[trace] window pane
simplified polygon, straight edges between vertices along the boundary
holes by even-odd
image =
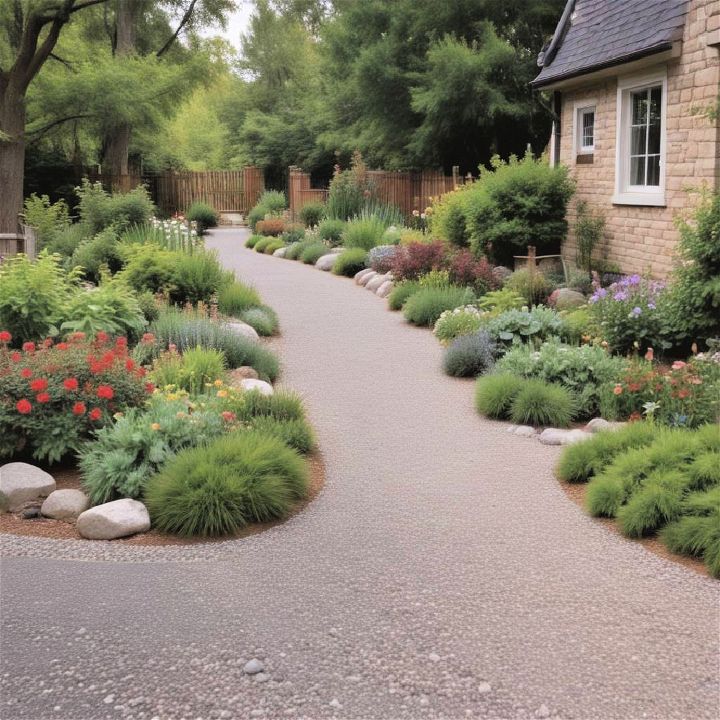
[[[644,155],[646,152],[646,129],[645,125],[640,127],[631,127],[631,148],[630,155]]]
[[[594,112],[590,111],[584,113],[582,117],[583,122],[582,139],[582,143],[583,147],[591,147],[594,143]]]
[[[660,154],[661,111],[661,87],[656,87],[651,90],[651,98],[649,124],[649,130],[648,153],[653,154]]]
[[[645,125],[647,122],[647,90],[631,93],[632,117],[631,125]]]
[[[630,167],[630,185],[645,185],[645,156],[641,157],[632,157]]]
[[[660,124],[661,112],[661,105],[662,87],[660,86],[651,88],[650,93],[650,122],[651,124],[655,123]]]
[[[660,155],[650,155],[647,160],[647,186],[660,186]]]

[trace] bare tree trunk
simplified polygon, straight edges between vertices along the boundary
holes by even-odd
[[[111,175],[127,175],[131,129],[130,125],[122,121],[107,132],[103,144],[103,173]],[[135,51],[137,17],[139,6],[139,0],[117,0],[116,9],[116,25],[115,54],[120,57],[132,55]]]
[[[18,215],[23,209],[23,189],[25,146],[24,132],[25,118],[25,108],[24,97],[11,86],[0,87],[0,233],[16,233],[18,228]]]

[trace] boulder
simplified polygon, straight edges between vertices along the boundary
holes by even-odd
[[[386,298],[391,292],[393,290],[394,284],[392,280],[386,280],[375,292],[376,295],[382,298]]]
[[[227,323],[228,327],[238,334],[243,336],[255,342],[259,341],[259,336],[256,330],[250,325],[241,321],[237,320],[232,322]]]
[[[539,436],[540,442],[547,445],[569,445],[579,441],[583,441],[592,437],[591,434],[585,432],[579,429],[574,429],[570,430],[555,428],[546,428]]]
[[[578,442],[586,441],[592,437],[592,435],[580,429],[573,429],[568,431],[564,437],[562,444],[565,445],[569,445]]]
[[[383,283],[387,281],[387,277],[384,275],[375,274],[377,275],[374,277],[365,285],[366,289],[372,292],[376,292],[380,287]]]
[[[599,417],[589,420],[585,428],[585,432],[594,433],[605,430],[615,430],[624,426],[625,422],[611,422]]]
[[[584,295],[578,291],[567,288],[561,288],[554,292],[558,293],[555,298],[555,308],[559,311],[572,309],[586,304],[586,299]]]
[[[77,520],[76,527],[82,537],[95,540],[110,540],[148,531],[151,525],[148,511],[144,504],[136,500],[125,498],[96,506],[81,513]]]
[[[56,489],[56,482],[51,475],[37,467],[23,462],[14,462],[0,466],[0,511],[4,512],[8,511],[12,512],[22,509],[26,503],[40,500],[46,497]]]
[[[288,248],[287,246],[279,248],[273,252],[273,256],[275,257],[284,258]]]
[[[89,499],[82,491],[75,489],[60,489],[53,492],[49,495],[43,503],[40,511],[43,516],[59,520],[68,520],[73,521],[89,507]]]
[[[537,430],[533,427],[528,425],[521,425],[514,428],[513,434],[523,437],[533,437],[537,434]]]
[[[512,270],[504,266],[498,265],[493,268],[492,273],[496,280],[502,284],[512,275]]]
[[[241,380],[240,385],[241,388],[246,391],[258,391],[264,395],[273,395],[274,391],[272,385],[262,380],[249,378]]]
[[[374,279],[378,276],[377,272],[373,270],[369,270],[369,272],[362,277],[358,284],[366,287],[369,282]]]
[[[242,366],[231,371],[230,370],[230,375],[233,380],[254,379],[259,379],[259,374],[253,367],[249,366]]]
[[[338,255],[334,253],[332,253],[322,256],[316,261],[315,266],[319,269],[323,271],[331,271],[336,263]]]
[[[359,271],[354,275],[354,279],[357,284],[360,284],[362,279],[366,276],[374,272],[372,269],[366,268]]]

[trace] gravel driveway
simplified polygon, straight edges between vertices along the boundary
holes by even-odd
[[[506,434],[505,427],[474,414],[472,383],[446,378],[440,369],[441,349],[430,333],[408,326],[379,299],[345,279],[243,249],[244,231],[224,230],[211,239],[226,265],[256,286],[281,317],[283,337],[275,342],[284,362],[283,381],[304,394],[327,464],[327,486],[316,501],[286,524],[247,539],[192,548],[137,548],[98,543],[4,537],[1,586],[3,687],[0,715],[3,719],[187,718],[454,718],[697,719],[718,717],[718,583],[651,554],[589,520],[564,494],[552,474],[558,449]],[[250,677],[242,669],[250,658],[261,659],[266,671]]]

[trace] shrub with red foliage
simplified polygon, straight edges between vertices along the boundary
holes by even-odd
[[[461,250],[451,258],[449,266],[450,281],[459,285],[472,286],[479,295],[498,288],[499,284],[492,271],[492,267],[485,257],[478,259],[468,250]]]
[[[433,270],[440,270],[446,267],[448,258],[447,246],[439,240],[428,243],[414,242],[398,247],[392,265],[392,272],[397,280],[413,280]]]
[[[256,233],[265,236],[278,236],[285,231],[285,223],[283,219],[279,218],[270,218],[265,220],[261,220],[256,223]]]
[[[109,345],[109,337],[102,332],[93,340],[80,333],[72,335],[68,343],[28,345],[18,357],[18,351],[10,351],[6,345],[0,346],[0,458],[21,452],[31,453],[35,459],[56,462],[67,454],[76,450],[92,431],[111,421],[113,413],[144,403],[150,391],[144,379],[145,370],[129,362],[127,344],[124,337]]]

